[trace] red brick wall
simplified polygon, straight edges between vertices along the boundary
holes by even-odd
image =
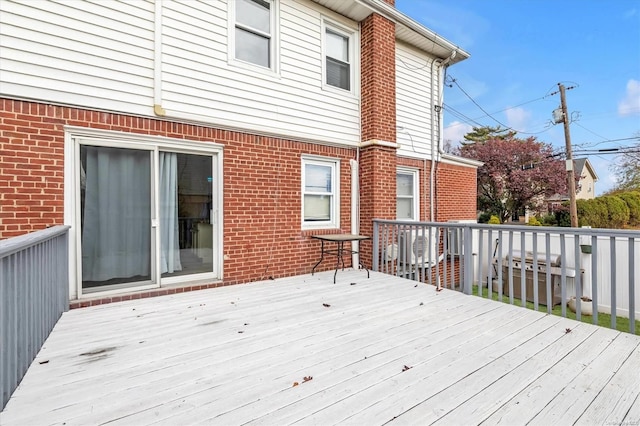
[[[41,104],[14,101],[0,99],[0,239],[19,235],[51,225],[63,223],[63,187],[64,139],[62,131],[62,124],[77,121],[77,112],[71,118],[71,111]]]
[[[225,141],[224,162],[225,179],[224,190],[225,234],[225,254],[230,257],[225,262],[225,282],[230,281],[238,283],[288,275],[307,274],[319,258],[319,241],[309,239],[309,235],[323,233],[335,233],[337,230],[315,231],[301,231],[301,154],[328,156],[341,159],[340,179],[341,205],[341,232],[350,232],[351,177],[349,159],[355,158],[355,151],[343,148],[329,147],[250,135],[242,135],[242,137]],[[317,270],[329,269],[335,266],[333,260],[327,260]]]
[[[448,164],[444,163],[438,163],[436,171],[436,217],[437,221],[445,222],[449,220],[456,220],[460,219],[473,220],[477,219],[477,174],[475,168]]]
[[[361,151],[360,168],[360,202],[361,232],[371,236],[372,225],[372,219],[396,219],[396,162],[395,149],[382,147],[370,147]]]
[[[395,98],[396,94],[395,57],[395,25],[390,21],[376,14],[372,14],[361,23],[361,125],[363,141],[378,140],[396,142],[396,105]]]
[[[314,231],[301,231],[301,154],[311,154],[341,159],[340,179],[341,197],[341,230],[327,230],[322,233],[350,232],[350,199],[351,185],[349,160],[355,157],[355,150],[290,141],[161,120],[34,103],[0,99],[0,239],[22,234],[63,222],[64,125],[78,126],[207,142],[216,142],[224,145],[224,254],[230,258],[224,262],[224,283],[239,283],[274,277],[308,273],[319,257],[319,242],[308,238]],[[330,269],[335,263],[327,261],[317,270]]]
[[[374,140],[396,143],[395,67],[395,27],[392,22],[376,14],[372,14],[361,23],[361,137],[363,142]],[[362,149],[360,159],[360,234],[372,235],[373,219],[396,219],[396,148],[373,145]],[[371,266],[371,244],[363,243],[360,250],[363,264]]]

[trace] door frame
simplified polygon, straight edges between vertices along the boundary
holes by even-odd
[[[65,136],[64,191],[64,224],[70,225],[68,250],[69,258],[69,292],[70,300],[160,288],[166,285],[174,285],[182,283],[199,282],[203,280],[214,281],[221,280],[223,276],[223,170],[223,145],[207,141],[199,142],[163,137],[71,126],[64,126]],[[79,170],[81,140],[94,141],[96,146],[104,146],[145,150],[151,152],[152,188],[152,205],[153,209],[152,220],[156,222],[159,215],[159,205],[157,198],[159,187],[159,173],[157,164],[160,151],[210,156],[212,160],[212,195],[215,206],[212,213],[213,237],[213,272],[162,278],[160,271],[160,251],[159,246],[160,230],[158,226],[152,226],[152,245],[155,249],[152,262],[156,282],[152,284],[121,288],[111,288],[104,291],[94,291],[83,294],[81,274],[80,218],[78,214],[80,198],[80,178]]]

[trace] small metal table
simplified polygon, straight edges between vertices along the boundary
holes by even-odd
[[[335,255],[337,258],[337,263],[334,275],[334,285],[336,281],[337,272],[341,264],[344,271],[344,261],[343,256],[345,253],[352,254],[357,254],[358,251],[344,248],[344,243],[349,242],[367,240],[372,237],[350,234],[329,234],[327,235],[314,235],[310,237],[321,241],[321,258],[312,269],[312,276],[316,268],[324,259],[325,254]],[[337,249],[325,249],[325,242],[335,242],[337,245]],[[359,259],[359,265],[367,271],[367,278],[369,278],[369,271]]]

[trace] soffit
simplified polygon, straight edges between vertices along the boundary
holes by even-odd
[[[381,0],[311,0],[314,2],[350,19],[360,22],[373,13],[378,13],[396,23],[396,38],[403,42],[416,47],[440,59],[447,59],[455,49],[457,53],[450,63],[454,64],[468,58],[469,53],[429,29]]]

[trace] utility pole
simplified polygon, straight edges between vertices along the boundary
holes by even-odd
[[[570,203],[570,211],[571,227],[578,227],[578,223],[576,199],[576,191],[571,143],[569,121],[567,110],[565,94],[565,88],[563,84],[559,83],[558,84],[560,92],[562,113],[564,128],[566,148],[566,161],[567,179]]]

